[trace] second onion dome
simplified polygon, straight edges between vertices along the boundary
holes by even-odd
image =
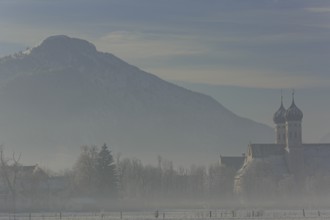
[[[286,121],[301,121],[303,117],[303,114],[301,110],[295,105],[294,98],[294,91],[292,94],[292,103],[290,107],[286,110],[285,117]]]

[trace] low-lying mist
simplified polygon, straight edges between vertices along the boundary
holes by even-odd
[[[258,175],[258,172],[252,174],[244,182],[244,191],[238,194],[234,192],[235,177],[237,170],[223,165],[218,162],[214,162],[207,166],[194,165],[176,168],[171,161],[158,156],[158,165],[146,165],[140,160],[136,158],[123,158],[119,156],[113,158],[112,153],[105,143],[101,148],[94,146],[84,146],[72,169],[59,173],[55,173],[46,169],[36,166],[25,166],[19,163],[20,158],[14,155],[11,159],[1,151],[0,206],[1,211],[19,212],[24,211],[98,211],[102,210],[115,211],[174,209],[208,209],[267,208],[315,208],[325,207],[330,203],[328,186],[330,182],[329,175],[316,175],[297,180],[289,176],[284,179],[278,180],[272,179],[270,175]]]

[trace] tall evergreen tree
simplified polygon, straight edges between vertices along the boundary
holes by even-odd
[[[98,182],[98,188],[100,193],[105,196],[111,195],[114,196],[117,194],[117,179],[116,166],[114,162],[113,157],[110,150],[109,149],[105,143],[98,154],[97,164]]]

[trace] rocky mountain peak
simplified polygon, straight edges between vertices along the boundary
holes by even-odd
[[[55,35],[57,36],[52,36],[45,39],[39,46],[34,49],[34,52],[50,52],[71,53],[75,53],[79,54],[84,53],[90,53],[92,54],[96,52],[96,48],[93,44],[88,42],[88,41],[76,38],[72,38],[64,35]]]
[[[91,65],[91,58],[95,57],[97,53],[96,47],[92,44],[85,40],[74,38],[69,37],[64,35],[57,35],[46,38],[38,47],[33,48],[30,55],[38,60],[51,61],[51,64],[61,65],[67,66],[67,65],[71,66],[84,65],[84,61]]]

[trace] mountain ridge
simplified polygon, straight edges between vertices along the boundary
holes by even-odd
[[[243,153],[249,141],[269,141],[273,134],[271,129],[267,126],[236,115],[211,97],[186,89],[165,81],[154,75],[145,72],[136,67],[131,65],[109,53],[98,52],[94,45],[86,41],[61,35],[49,37],[36,47],[15,57],[0,58],[0,103],[5,104],[0,115],[0,119],[8,125],[10,132],[0,128],[0,138],[5,140],[5,145],[23,145],[24,141],[30,142],[29,148],[46,152],[42,155],[47,158],[47,151],[51,147],[44,145],[61,146],[54,147],[53,151],[57,152],[56,148],[63,149],[74,158],[79,146],[85,144],[101,144],[106,141],[117,152],[135,156],[148,161],[143,155],[155,156],[159,154],[163,154],[170,159],[172,155],[182,154],[179,160],[198,161],[198,153],[210,155],[204,157],[214,160],[214,153],[223,152],[228,154]],[[25,149],[23,155],[30,152]]]

